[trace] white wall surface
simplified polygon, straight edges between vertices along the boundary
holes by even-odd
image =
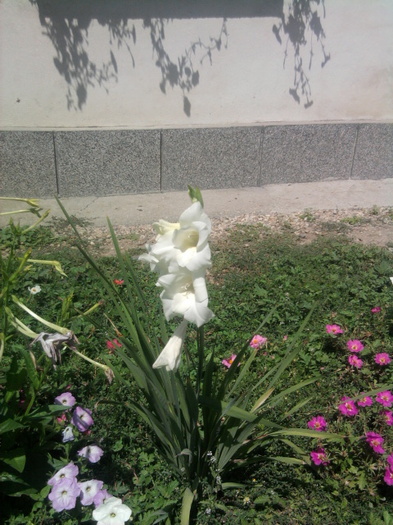
[[[150,18],[148,23],[140,18],[111,21],[112,35],[106,17],[100,17],[98,7],[94,16],[67,18],[63,16],[39,18],[39,7],[28,0],[0,0],[0,129],[154,128],[242,126],[267,123],[393,121],[393,0],[341,0],[309,1],[310,11],[319,17],[323,32],[306,30],[306,43],[298,45],[298,57],[287,33],[280,29],[280,16],[227,17],[175,18]],[[298,84],[299,103],[289,94],[297,80],[294,62],[300,58],[308,83],[304,94]],[[293,0],[284,0],[284,21],[288,23]],[[160,65],[167,76],[166,89],[161,89],[164,77]],[[185,60],[182,75],[178,76],[181,59]],[[155,50],[152,44],[152,37],[159,40]],[[157,0],[158,4],[165,6],[165,0]],[[282,40],[280,45],[273,28]],[[164,30],[160,37],[157,27]]]

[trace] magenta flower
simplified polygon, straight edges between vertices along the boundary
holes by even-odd
[[[382,366],[388,365],[391,361],[389,354],[385,353],[379,353],[377,354],[376,354],[374,359],[376,363]]]
[[[95,422],[91,416],[91,410],[80,407],[76,407],[73,413],[71,421],[77,428],[80,432],[84,432],[88,430],[91,425]]]
[[[316,416],[311,419],[307,424],[310,429],[313,429],[317,431],[325,431],[327,427],[327,423],[324,417],[320,416]]]
[[[66,392],[61,394],[55,398],[54,403],[57,405],[62,405],[68,408],[68,407],[72,407],[76,402],[76,400],[74,396],[69,392]]]
[[[260,348],[265,344],[267,343],[267,338],[260,335],[254,335],[250,342],[250,346],[255,349],[259,349]]]
[[[347,348],[352,352],[360,352],[364,349],[364,345],[358,340],[349,340],[347,343]]]
[[[390,467],[392,467],[393,470],[393,454],[391,454],[386,458],[387,460],[387,462]]]
[[[330,334],[336,335],[344,333],[343,329],[338,325],[334,324],[332,325],[326,325],[326,327],[325,328],[327,333]]]
[[[321,464],[325,466],[329,464],[330,462],[328,459],[324,448],[319,448],[310,453],[311,459],[315,465],[321,465]]]
[[[95,445],[90,445],[92,446],[87,446],[78,451],[78,455],[82,457],[85,457],[89,462],[93,463],[97,463],[100,459],[104,453],[102,449],[99,447]]]
[[[356,406],[354,401],[350,398],[346,396],[345,396],[341,399],[342,403],[338,406],[338,409],[342,414],[350,417],[358,414],[358,410]]]
[[[79,469],[77,465],[76,465],[72,462],[70,462],[70,463],[58,471],[53,477],[48,480],[47,484],[51,486],[53,486],[59,482],[65,479],[75,479],[79,472]]]
[[[370,310],[372,314],[380,313],[382,309],[380,308],[382,307],[377,306],[375,307],[374,307]]]
[[[376,401],[386,407],[390,407],[392,405],[393,401],[393,396],[391,392],[389,391],[382,391],[384,392],[379,392],[376,396]]]
[[[367,442],[372,448],[376,453],[383,454],[385,453],[385,451],[382,447],[383,442],[384,444],[384,439],[380,434],[373,432],[367,432],[366,435],[366,440]]]
[[[357,405],[361,407],[371,406],[373,403],[373,401],[371,397],[369,396],[364,396],[357,401]]]
[[[230,358],[222,360],[222,364],[229,369],[231,367],[237,356],[236,354],[232,354]]]
[[[393,424],[393,412],[391,411],[385,411],[381,413],[385,421],[388,426],[392,426]]]
[[[88,481],[78,483],[78,486],[81,492],[81,504],[86,506],[93,504],[94,500],[98,493],[102,489],[103,485],[103,481],[93,479]]]
[[[384,479],[385,483],[389,485],[393,485],[393,471],[392,469],[388,467],[385,472]]]
[[[348,356],[348,362],[350,365],[355,367],[359,369],[363,366],[363,362],[357,355],[353,354],[352,354]]]
[[[69,510],[75,508],[76,500],[80,493],[80,489],[77,483],[76,478],[65,478],[55,484],[52,489],[48,496],[49,499],[52,503],[53,508],[59,512],[65,510]]]

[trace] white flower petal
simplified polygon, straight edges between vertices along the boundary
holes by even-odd
[[[172,336],[152,366],[156,369],[165,367],[168,372],[172,370],[176,371],[180,365],[182,344],[183,345],[186,333],[188,322],[184,319],[177,328]]]

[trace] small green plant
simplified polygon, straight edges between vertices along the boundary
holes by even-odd
[[[315,222],[316,219],[311,209],[305,209],[304,212],[299,215],[299,217],[303,220],[307,222]]]

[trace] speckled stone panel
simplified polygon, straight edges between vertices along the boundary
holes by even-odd
[[[60,196],[97,196],[123,194],[146,193],[160,190],[160,131],[155,130],[104,131],[81,131],[55,132],[56,155]]]
[[[327,124],[323,125],[296,125],[267,127],[265,131],[262,150],[262,164],[260,185],[265,184],[311,182],[316,181],[346,179],[350,178],[356,137],[356,125]]]
[[[52,132],[12,131],[1,131],[0,136],[0,194],[4,196],[25,198],[52,197],[57,193],[53,138]]]
[[[359,130],[354,159],[352,175],[352,179],[380,179],[393,177],[393,124],[363,124],[359,126]]]
[[[188,184],[194,185],[204,189],[243,187],[257,186],[260,170],[260,148],[262,128],[242,128],[162,130],[162,191],[187,189]]]

